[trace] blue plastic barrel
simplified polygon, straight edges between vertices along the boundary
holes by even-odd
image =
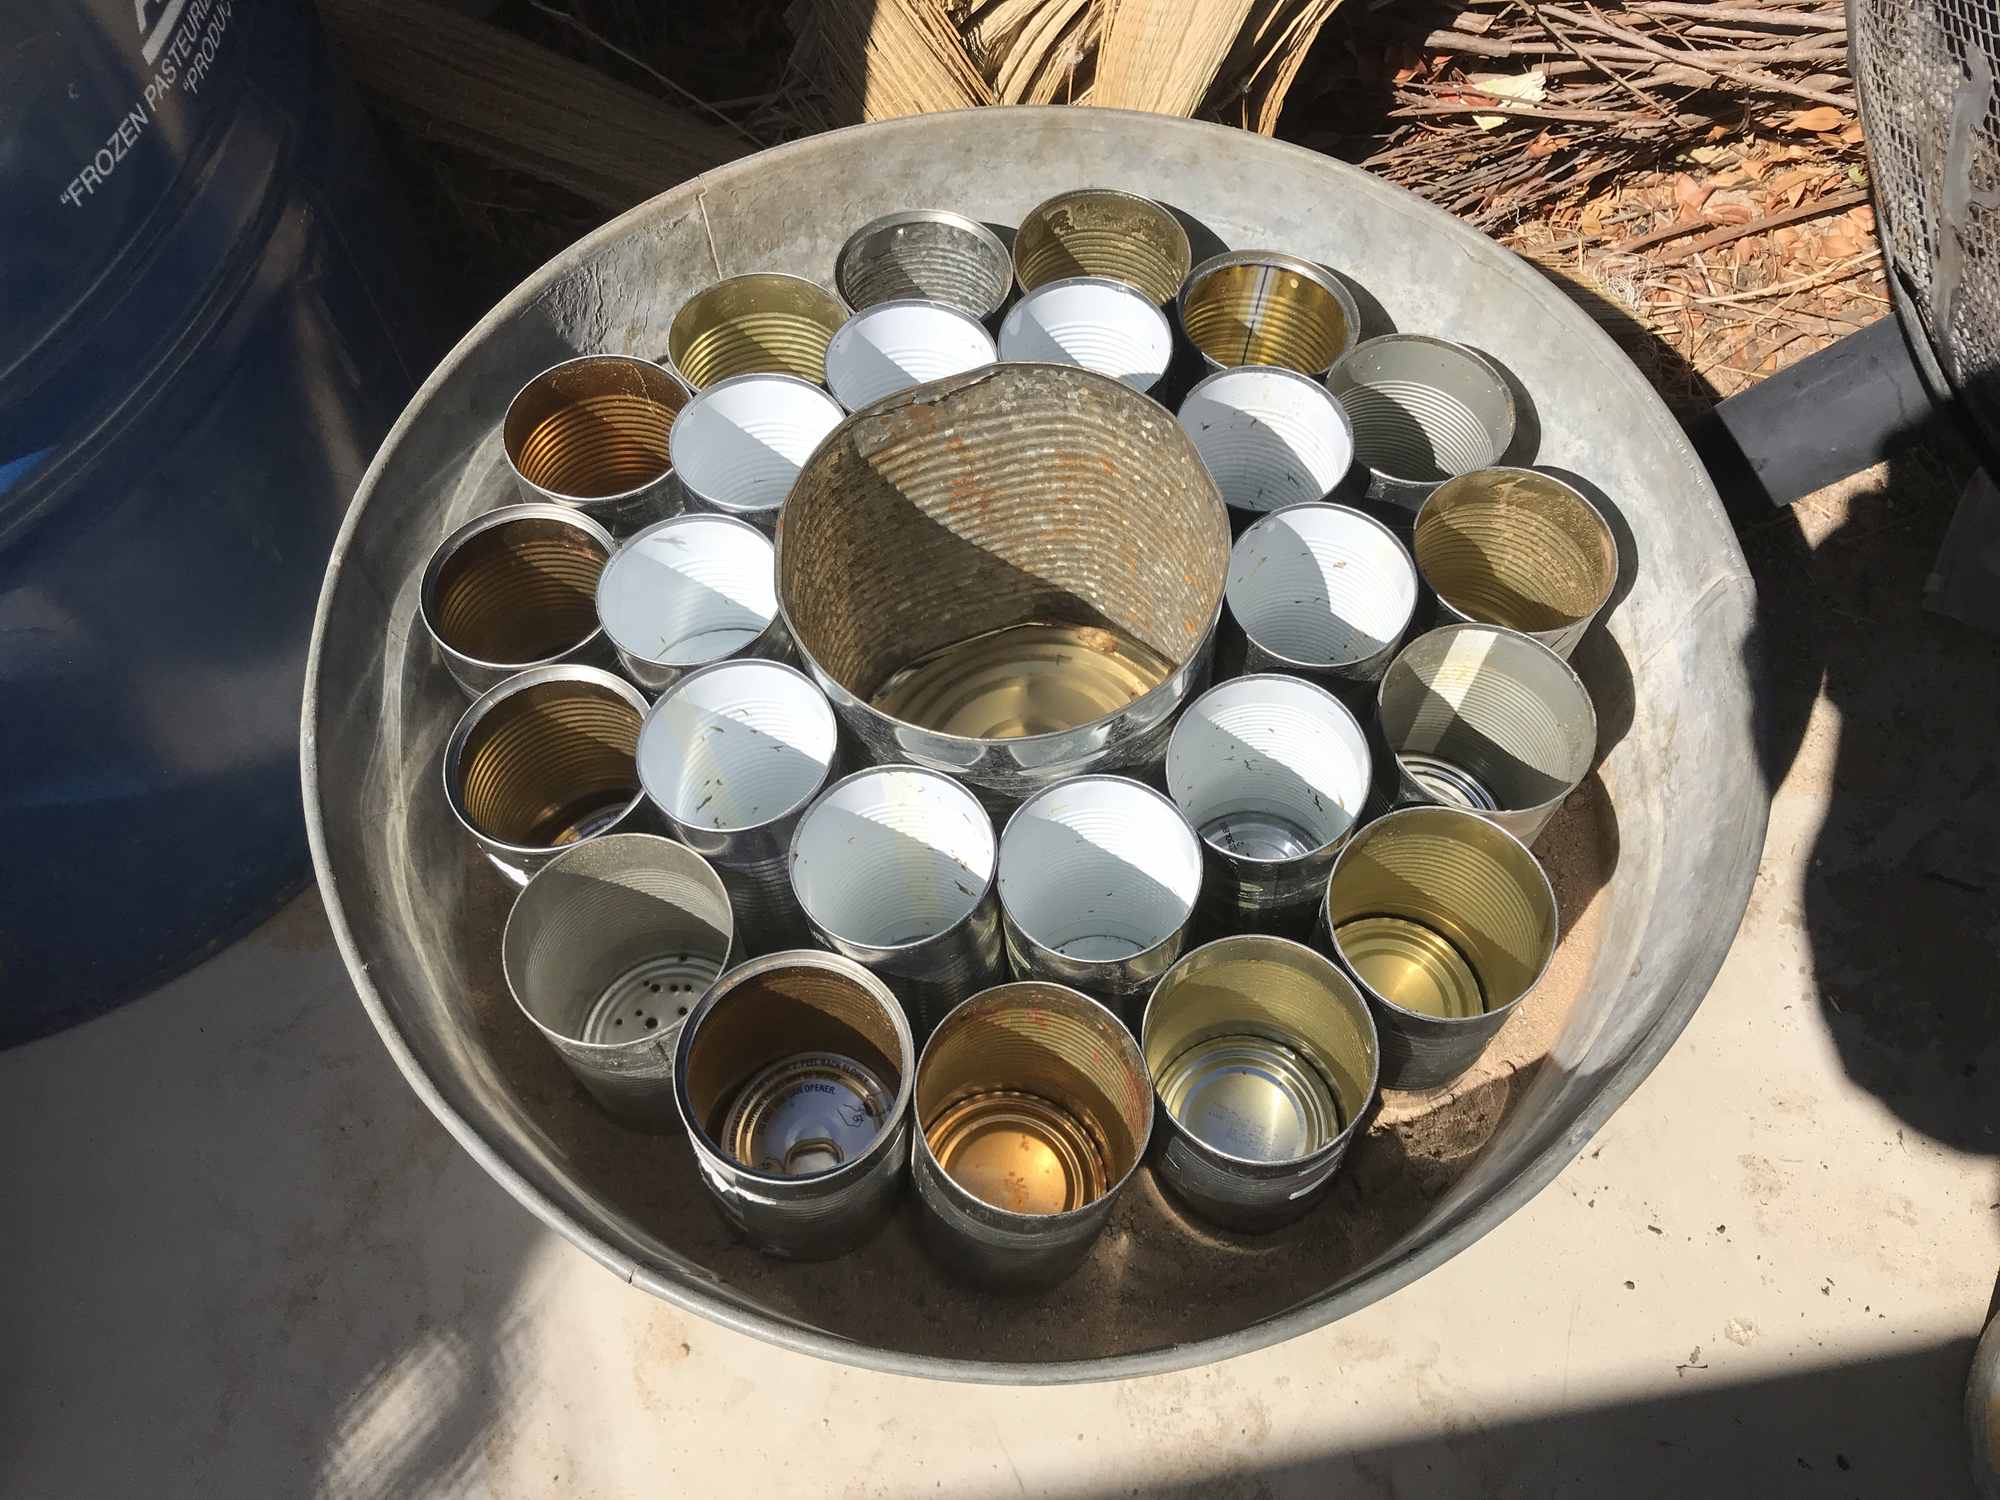
[[[0,0],[0,199],[7,226],[0,244],[0,1046],[45,1033],[107,1008],[172,975],[270,912],[308,875],[295,753],[303,666],[318,585],[343,510],[377,443],[410,394],[427,341],[399,313],[410,269],[401,243],[386,243],[363,126],[333,72],[309,5],[296,0]]]

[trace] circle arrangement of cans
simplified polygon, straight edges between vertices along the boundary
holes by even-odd
[[[846,238],[830,281],[756,271],[697,290],[671,319],[664,362],[584,353],[527,380],[503,416],[500,444],[521,498],[465,521],[438,544],[419,583],[416,612],[445,670],[471,698],[443,748],[444,799],[475,850],[520,888],[501,937],[501,973],[520,1013],[603,1110],[637,1130],[681,1129],[723,1218],[769,1254],[814,1260],[856,1247],[891,1214],[908,1172],[925,1241],[952,1270],[988,1287],[1045,1287],[1078,1268],[1146,1160],[1174,1201],[1210,1226],[1256,1234],[1292,1221],[1319,1203],[1380,1088],[1435,1089],[1462,1074],[1546,970],[1561,932],[1551,881],[1528,846],[1591,769],[1597,738],[1591,695],[1565,660],[1616,591],[1619,548],[1603,511],[1567,478],[1500,462],[1514,439],[1514,390],[1486,355],[1425,334],[1361,338],[1356,297],[1326,266],[1271,248],[1193,258],[1179,217],[1147,197],[1088,187],[1037,204],[1007,247],[984,223],[938,208],[883,214]],[[1172,413],[1145,395],[1167,378],[1181,336],[1207,368]],[[1402,531],[1331,499],[1358,467],[1370,498],[1414,512]]]

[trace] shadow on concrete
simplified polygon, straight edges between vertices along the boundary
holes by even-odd
[[[1623,1497],[1630,1500],[1687,1495],[1857,1497],[1910,1493],[1940,1500],[1973,1493],[1961,1461],[1960,1398],[1974,1342],[1966,1337],[1869,1359],[1819,1364],[1759,1380],[1713,1380],[1699,1349],[1691,1351],[1676,1386],[1663,1393],[1477,1425],[1442,1414],[1436,1432],[1343,1445],[1253,1469],[1229,1451],[1219,1451],[1192,1476],[1107,1490],[1083,1487],[1042,1492],[1066,1500],[1116,1496],[1159,1500],[1314,1500],[1334,1496],[1400,1497],[1452,1496]]]

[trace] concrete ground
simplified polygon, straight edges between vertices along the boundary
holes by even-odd
[[[1960,1407],[1965,1369],[2000,1267],[2000,1143],[1990,1081],[2000,1076],[2000,766],[1993,729],[2000,660],[1992,640],[1917,607],[1953,477],[1921,453],[1753,529],[1745,539],[1765,597],[1774,689],[1758,728],[1776,797],[1765,860],[1741,935],[1707,1002],[1660,1068],[1551,1188],[1489,1236],[1407,1290],[1319,1333],[1214,1368],[1127,1383],[1047,1390],[956,1387],[863,1373],[779,1351],[696,1320],[623,1285],[530,1219],[429,1118],[396,1073],[355,1001],[312,896],[192,975],[104,1020],[0,1056],[0,1351],[0,1491],[13,1496],[303,1495],[1309,1496],[1955,1496],[1969,1493]]]

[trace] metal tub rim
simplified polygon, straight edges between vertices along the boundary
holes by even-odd
[[[1717,909],[1726,913],[1632,1047],[1594,1076],[1595,1090],[1525,1154],[1515,1174],[1484,1198],[1462,1205],[1428,1237],[1351,1282],[1326,1290],[1275,1316],[1217,1335],[1107,1356],[1035,1363],[952,1358],[887,1350],[747,1308],[692,1279],[677,1279],[621,1250],[545,1192],[477,1131],[426,1070],[384,993],[344,902],[322,802],[319,743],[326,630],[360,528],[394,455],[434,399],[486,339],[574,269],[658,216],[662,202],[690,212],[703,192],[749,185],[773,162],[817,154],[864,131],[869,143],[972,129],[988,140],[1004,129],[1070,131],[1082,139],[1156,144],[1168,133],[1217,159],[1287,160],[1398,219],[1409,232],[1432,235],[1481,263],[1570,334],[1572,362],[1594,361],[1599,373],[1637,399],[1652,435],[1683,460],[1686,481],[1707,518],[1728,536],[1720,501],[1681,431],[1612,338],[1532,265],[1496,254],[1490,240],[1434,207],[1351,166],[1284,142],[1249,136],[1230,127],[1125,111],[1044,107],[962,111],[855,126],[797,141],[705,174],[608,222],[542,267],[476,324],[423,382],[369,465],[336,538],[318,601],[303,693],[300,756],[308,839],[329,925],[364,1009],[413,1092],[477,1163],[532,1214],[621,1279],[715,1323],[790,1350],[887,1373],[995,1384],[1064,1384],[1179,1371],[1266,1348],[1355,1313],[1426,1274],[1492,1230],[1550,1183],[1652,1071],[1694,1014],[1720,968],[1746,907],[1769,814],[1769,790],[1754,777],[1734,831],[1740,855],[1730,882],[1715,891]],[[1746,630],[1755,590],[1732,538],[1700,598],[1700,609],[1729,608]],[[328,699],[323,707],[337,715],[348,703]]]

